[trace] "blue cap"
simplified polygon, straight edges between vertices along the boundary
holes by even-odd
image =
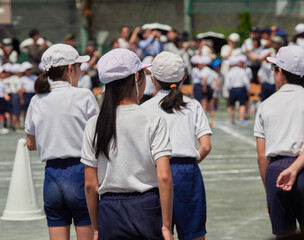
[[[221,60],[217,59],[215,60],[214,60],[212,64],[212,68],[214,69],[220,65],[221,65]]]

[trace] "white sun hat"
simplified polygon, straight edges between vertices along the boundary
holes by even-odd
[[[197,64],[198,63],[199,64],[203,64],[207,65],[211,64],[212,60],[209,56],[199,56]]]
[[[89,64],[86,62],[85,62],[80,65],[80,69],[81,71],[85,71],[85,72],[89,70]]]
[[[33,68],[33,66],[30,62],[26,61],[21,64],[24,69],[25,72],[27,70]]]
[[[142,63],[137,55],[133,52],[127,49],[122,48],[118,48],[110,51],[104,55],[100,58],[97,64],[97,68],[100,81],[105,84],[118,80],[125,78],[140,71],[142,69],[151,66],[151,64],[146,64]]]
[[[154,77],[156,79],[163,82],[170,83],[174,82],[178,82],[182,80],[185,74],[185,66],[183,61],[181,57],[178,55],[174,53],[166,51],[163,51],[155,57],[152,63],[152,74]]]
[[[300,34],[304,32],[304,24],[302,23],[300,23],[295,26],[295,30],[297,34]]]
[[[240,35],[237,33],[231,33],[228,38],[230,41],[235,42],[239,42],[240,40]]]
[[[41,61],[44,65],[45,71],[47,71],[52,67],[65,66],[71,64],[88,62],[90,60],[90,56],[87,55],[83,56],[79,56],[79,54],[76,49],[69,45],[65,44],[54,44],[45,51],[42,56]]]
[[[278,66],[286,71],[299,76],[304,76],[304,49],[298,46],[287,46],[285,47],[281,47],[275,57],[266,57],[267,61]]]

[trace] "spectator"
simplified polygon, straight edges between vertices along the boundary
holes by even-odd
[[[129,44],[130,30],[128,26],[122,26],[120,29],[120,38],[118,38],[118,41],[117,39],[120,48],[128,48],[129,46]]]
[[[163,44],[160,40],[161,33],[157,30],[147,29],[145,29],[142,35],[143,39],[144,40],[139,41],[139,48],[141,49],[142,53],[142,59],[143,59],[147,56],[155,56],[162,51],[163,51]]]

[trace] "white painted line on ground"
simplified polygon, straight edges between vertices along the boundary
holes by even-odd
[[[258,170],[256,169],[242,169],[240,170],[234,169],[232,170],[219,170],[215,171],[209,170],[204,172],[204,175],[211,175],[228,174],[232,174],[249,173],[253,173],[257,172],[258,174]]]
[[[208,159],[224,159],[222,158],[226,159],[224,158],[229,159],[240,159],[255,158],[258,156],[256,154],[240,155],[242,154],[238,155],[211,155],[213,154],[207,156]]]
[[[219,124],[218,128],[228,134],[238,139],[242,140],[250,145],[254,146],[255,148],[256,146],[256,142],[253,140],[240,134],[232,129],[226,126],[220,125]]]
[[[244,177],[236,176],[238,177],[230,178],[221,178],[217,177],[213,178],[204,178],[204,182],[226,182],[230,181],[234,182],[243,181],[261,181],[261,177],[260,176]]]

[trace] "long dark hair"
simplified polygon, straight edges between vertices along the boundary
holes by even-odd
[[[166,90],[170,90],[169,94],[163,98],[160,102],[160,105],[163,110],[168,113],[173,113],[173,110],[175,110],[179,111],[184,107],[188,104],[187,103],[183,101],[183,93],[180,91],[179,86],[180,85],[182,81],[177,82],[173,83],[168,83],[160,81],[156,79],[160,85],[162,89]]]
[[[106,87],[104,99],[102,103],[100,112],[98,116],[93,140],[92,145],[95,150],[95,157],[98,158],[99,154],[104,154],[106,158],[110,160],[109,155],[109,144],[112,138],[114,139],[114,143],[113,147],[116,148],[116,111],[118,106],[122,100],[127,99],[131,99],[132,95],[132,91],[131,90],[134,86],[135,82],[135,78],[134,73],[126,78],[114,81],[107,84],[104,86]],[[144,79],[144,72],[142,69],[139,73],[139,80]]]
[[[50,92],[50,85],[48,81],[48,78],[54,80],[62,78],[63,75],[68,66],[61,66],[57,67],[51,67],[49,70],[49,71],[43,73],[38,76],[35,82],[34,89],[36,94],[41,94]]]

